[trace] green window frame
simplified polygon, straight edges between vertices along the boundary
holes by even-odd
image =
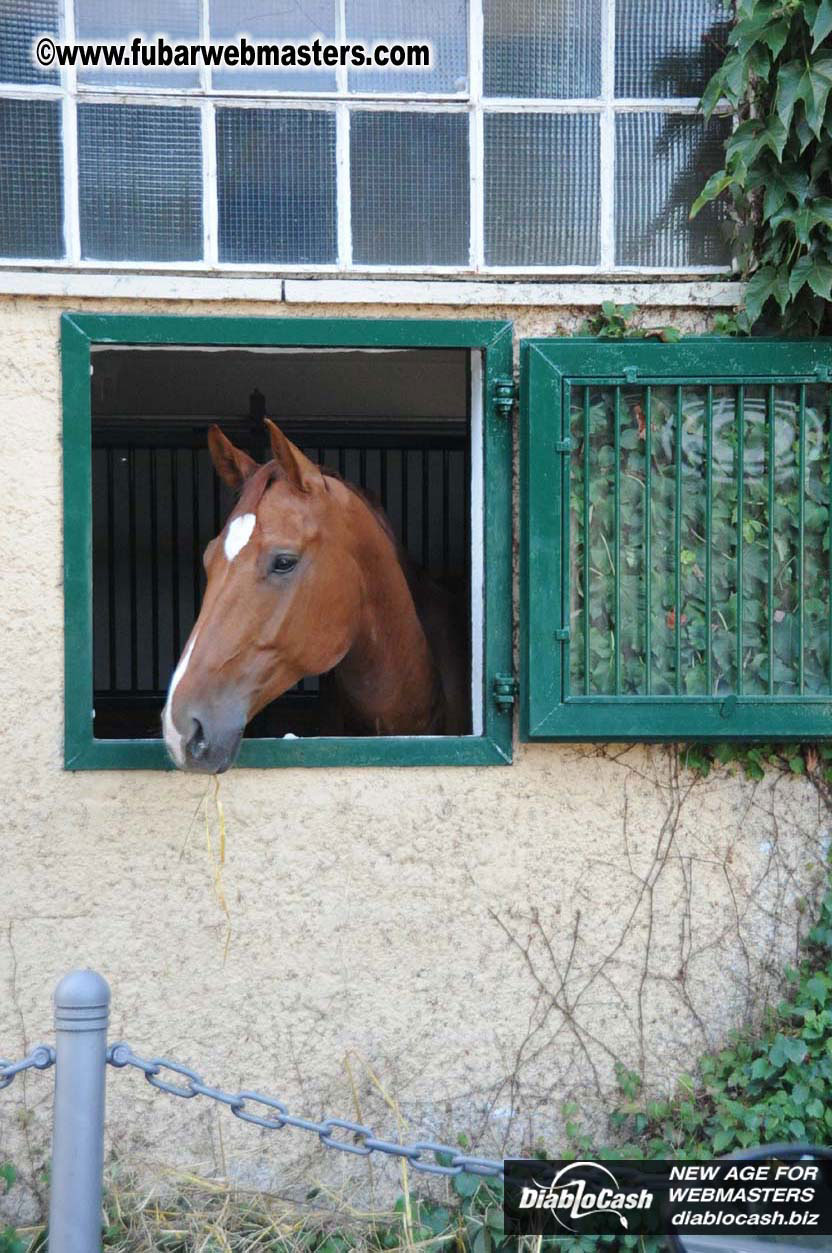
[[[521,343],[521,738],[593,741],[633,740],[828,739],[832,734],[832,551],[830,477],[832,442],[832,340],[775,341],[691,338],[671,345],[655,341],[529,340]]]
[[[173,769],[161,740],[97,740],[92,733],[93,662],[92,619],[91,353],[92,345],[190,345],[379,348],[460,348],[480,353],[482,362],[483,567],[484,577],[482,684],[483,731],[481,735],[437,737],[350,737],[244,740],[238,764],[245,767],[288,766],[403,766],[508,764],[512,757],[511,702],[493,697],[496,675],[511,675],[511,488],[512,434],[506,411],[506,380],[512,377],[512,323],[487,320],[452,320],[95,315],[67,313],[61,319],[63,435],[65,642],[65,768],[70,769]]]

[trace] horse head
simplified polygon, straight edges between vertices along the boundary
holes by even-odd
[[[210,773],[225,771],[234,761],[247,721],[305,676],[321,674],[338,665],[355,639],[362,606],[362,571],[356,552],[355,519],[346,498],[353,495],[341,481],[325,475],[267,418],[273,460],[261,466],[232,444],[215,425],[208,434],[209,447],[215,470],[240,497],[220,533],[207,545],[203,558],[207,579],[201,610],[171,679],[162,719],[165,742],[177,766]]]

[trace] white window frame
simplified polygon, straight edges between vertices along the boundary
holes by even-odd
[[[0,84],[0,99],[57,99],[62,105],[64,225],[65,257],[58,259],[0,257],[0,291],[21,290],[10,282],[10,271],[58,271],[160,273],[172,271],[191,276],[220,275],[229,281],[204,294],[221,298],[233,291],[235,276],[336,276],[373,279],[403,277],[551,280],[579,276],[590,279],[698,278],[703,279],[730,274],[730,265],[643,266],[615,265],[615,119],[618,114],[643,112],[693,116],[699,112],[699,98],[615,98],[615,0],[601,0],[601,89],[598,98],[560,99],[488,97],[483,94],[483,0],[468,0],[469,91],[445,94],[363,93],[348,91],[346,67],[336,67],[336,92],[267,92],[214,89],[209,70],[201,66],[199,86],[169,88],[135,86],[112,88],[78,83],[75,68],[62,68],[60,84]],[[202,165],[203,258],[198,261],[119,261],[81,258],[76,103],[158,104],[197,108],[201,117]],[[335,114],[338,261],[331,263],[232,263],[219,261],[215,111],[216,107],[323,110]],[[468,263],[448,266],[352,263],[350,168],[350,115],[354,111],[461,112],[469,115],[470,234]],[[532,266],[485,265],[484,194],[484,114],[517,112],[547,114],[593,114],[599,117],[600,153],[599,260],[598,265]],[[75,0],[60,0],[60,36],[66,43],[75,43]],[[346,0],[338,0],[335,41],[346,39]],[[200,0],[200,42],[208,39],[209,0]],[[735,303],[737,284],[721,282],[713,287],[732,289],[730,298],[720,290],[720,303]],[[260,293],[260,299],[275,299],[274,281]],[[570,303],[571,298],[559,298],[542,303]],[[611,297],[598,289],[598,300]],[[715,293],[703,292],[707,304]],[[44,283],[31,290],[48,291]],[[71,283],[62,290],[73,295]],[[124,294],[137,294],[120,285]],[[194,290],[180,287],[184,296]]]

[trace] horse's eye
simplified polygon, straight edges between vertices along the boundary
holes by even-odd
[[[273,557],[270,566],[270,573],[279,574],[284,574],[289,572],[294,569],[298,562],[298,558],[290,554],[283,554],[279,553]]]

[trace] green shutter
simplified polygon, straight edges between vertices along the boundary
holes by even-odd
[[[667,344],[653,341],[531,340],[521,345],[522,737],[587,740],[759,739],[818,738],[832,736],[832,646],[830,460],[832,445],[832,341],[750,341],[710,338]]]

